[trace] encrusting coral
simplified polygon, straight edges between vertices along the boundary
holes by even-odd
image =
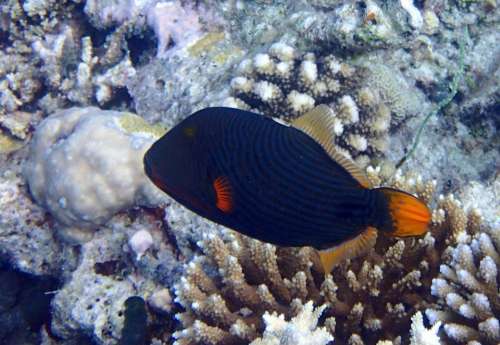
[[[235,344],[254,341],[263,345],[257,338],[274,330],[277,337],[283,322],[312,309],[311,300],[317,308],[310,322],[302,324],[303,330],[323,334],[316,344],[324,344],[328,338],[323,332],[327,329],[338,344],[409,344],[411,317],[417,312],[425,310],[432,322],[443,320],[445,332],[452,340],[481,339],[485,344],[494,343],[497,322],[494,316],[498,314],[497,276],[498,256],[498,231],[488,236],[475,210],[467,214],[451,196],[434,198],[435,181],[424,182],[419,176],[402,175],[398,172],[388,181],[384,169],[368,168],[368,176],[373,184],[393,186],[415,194],[433,206],[433,221],[430,231],[422,239],[400,240],[379,236],[374,248],[367,256],[354,259],[335,268],[332,273],[324,276],[315,251],[310,248],[280,248],[251,239],[228,230],[219,235],[207,234],[198,244],[204,255],[196,257],[187,265],[185,275],[175,287],[176,300],[186,311],[176,315],[183,328],[174,334],[178,345],[199,343],[214,344]],[[440,268],[441,257],[456,264],[464,245],[459,244],[465,235],[464,231],[476,231],[476,240],[472,240],[469,254],[461,262],[467,269]],[[416,344],[424,331],[434,335],[428,344],[437,344],[438,324],[428,330],[422,325],[421,317],[414,316],[411,341]],[[470,320],[460,330],[463,338],[449,336],[448,332],[458,332],[458,327],[447,320],[459,320],[454,307],[460,308],[459,302],[467,306],[461,307]],[[455,302],[451,308],[441,301],[447,297],[440,292],[454,294]],[[438,283],[445,278],[432,279],[439,275],[447,274],[450,283]],[[466,289],[456,292],[456,283],[463,284]],[[476,279],[471,272],[472,268],[480,274]],[[269,317],[275,312],[281,317]],[[446,284],[444,290],[437,289]],[[460,249],[453,249],[458,244]]]
[[[164,240],[161,226],[151,221],[151,215],[141,212],[133,217],[125,213],[115,216],[111,225],[101,227],[92,239],[78,247],[80,251],[77,261],[68,260],[61,269],[68,273],[71,278],[58,287],[53,300],[50,331],[62,339],[70,339],[82,332],[92,335],[96,344],[116,344],[124,325],[124,302],[128,297],[136,295],[150,302],[154,309],[169,308],[169,297],[164,290],[165,281],[160,285],[161,277],[172,276],[172,270],[165,274],[161,272],[164,268],[171,269],[176,263],[168,242]],[[130,237],[140,230],[147,230],[155,240],[149,251],[141,258],[140,262],[136,261],[136,253],[130,250],[127,254],[127,243]],[[152,265],[155,269],[148,272],[149,268],[143,265],[147,260],[158,260],[162,265]],[[152,249],[160,252],[159,257],[155,258],[151,254]],[[155,278],[145,279],[155,274]]]
[[[225,100],[226,105],[244,109],[249,109],[270,116],[277,116],[289,120],[297,117],[319,104],[327,104],[332,108],[335,118],[335,143],[345,154],[354,158],[360,166],[366,166],[374,156],[380,155],[388,149],[389,129],[400,121],[399,117],[393,116],[392,109],[403,114],[408,114],[392,104],[399,101],[398,95],[409,93],[401,90],[388,90],[373,81],[377,73],[366,68],[357,66],[343,61],[334,55],[318,56],[312,53],[303,53],[284,43],[275,43],[270,47],[268,52],[255,55],[252,59],[246,59],[241,62],[238,69],[239,75],[231,80],[231,97]],[[399,81],[388,84],[395,86],[401,84]],[[375,74],[371,79],[366,77]]]

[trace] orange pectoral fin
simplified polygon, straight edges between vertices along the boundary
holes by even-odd
[[[404,192],[389,188],[378,188],[388,199],[389,212],[391,216],[394,228],[394,231],[389,233],[389,235],[397,237],[419,236],[426,233],[431,219],[431,213],[426,204],[414,196]]]
[[[213,185],[216,195],[216,207],[224,213],[228,213],[232,211],[234,206],[233,191],[229,179],[225,176],[220,176],[214,180]]]
[[[375,244],[377,237],[377,231],[374,227],[369,227],[363,232],[354,238],[340,244],[340,245],[324,250],[319,251],[320,258],[325,274],[330,273],[335,266],[348,259],[351,259],[367,253]]]

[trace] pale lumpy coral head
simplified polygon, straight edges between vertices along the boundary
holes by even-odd
[[[97,108],[87,108],[72,108],[58,112],[44,120],[36,130],[24,171],[31,192],[36,201],[47,209],[59,223],[67,227],[93,228],[105,222],[114,214],[135,204],[153,204],[160,200],[160,193],[143,173],[142,158],[145,152],[159,135],[157,129],[152,128],[136,115],[114,111],[104,111]]]

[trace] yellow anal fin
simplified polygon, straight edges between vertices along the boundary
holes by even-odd
[[[367,253],[375,244],[377,237],[377,230],[372,227],[368,227],[364,232],[352,239],[342,243],[341,244],[329,249],[319,251],[320,258],[325,274],[330,273],[335,266],[348,259],[351,259]]]
[[[320,144],[330,156],[333,159],[345,169],[365,188],[370,188],[371,184],[365,174],[360,170],[358,166],[347,157],[340,153],[335,149],[334,140],[335,134],[334,130],[335,122],[335,115],[332,109],[324,104],[322,104],[317,106],[292,122],[292,126],[302,131],[307,134]]]

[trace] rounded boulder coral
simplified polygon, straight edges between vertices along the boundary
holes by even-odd
[[[36,130],[24,171],[31,192],[36,201],[48,210],[58,222],[66,227],[76,227],[82,229],[91,229],[106,222],[112,215],[135,204],[148,205],[156,203],[160,197],[160,193],[145,175],[142,166],[142,158],[145,152],[158,136],[162,133],[160,129],[148,126],[140,117],[132,114],[113,111],[105,111],[92,107],[87,108],[72,108],[58,112],[44,120]]]

